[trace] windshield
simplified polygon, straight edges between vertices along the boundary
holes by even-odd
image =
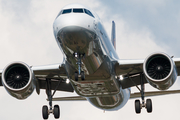
[[[61,15],[62,14],[73,13],[71,12],[76,13],[85,13],[90,16],[93,17],[95,16],[89,11],[89,10],[81,8],[75,8],[71,9],[67,9],[61,10],[61,11],[58,15],[57,17]]]

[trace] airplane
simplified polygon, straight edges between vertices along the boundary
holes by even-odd
[[[1,80],[0,86],[3,86],[10,95],[20,100],[25,99],[31,95],[35,89],[38,95],[40,93],[40,89],[45,89],[49,103],[49,109],[47,105],[42,107],[42,113],[43,119],[48,119],[49,114],[53,114],[56,120],[60,117],[60,108],[58,104],[53,106],[52,101],[65,101],[88,100],[93,106],[106,111],[114,111],[123,108],[129,99],[141,97],[141,102],[139,99],[135,100],[135,110],[138,115],[140,113],[142,108],[146,108],[148,113],[152,113],[152,103],[151,99],[144,99],[146,97],[170,94],[180,93],[180,90],[168,90],[175,82],[180,73],[180,58],[174,58],[162,52],[158,52],[148,55],[146,59],[142,60],[123,60],[118,57],[116,49],[116,35],[115,22],[112,20],[112,29],[111,40],[109,39],[101,21],[97,14],[92,10],[80,4],[71,4],[62,8],[62,9],[57,16],[53,24],[53,27],[55,39],[64,56],[63,62],[59,64],[46,65],[40,66],[30,66],[23,62],[19,61],[15,61],[8,64],[4,69],[0,70]],[[58,91],[71,92],[75,92],[80,96],[70,97],[60,97],[54,98],[53,96]],[[145,87],[144,85],[149,83],[153,87],[161,91],[145,92]],[[131,93],[131,87],[136,87],[140,91],[137,93]]]

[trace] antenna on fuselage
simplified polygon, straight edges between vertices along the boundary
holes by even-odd
[[[112,21],[112,26],[111,37],[111,41],[115,49],[116,49],[116,36],[115,23],[116,22]]]

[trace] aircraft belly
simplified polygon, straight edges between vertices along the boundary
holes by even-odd
[[[121,90],[121,92],[120,92],[116,95],[109,96],[95,97],[86,98],[91,104],[100,109],[106,110],[108,111],[117,110],[123,107],[127,102],[130,96],[130,89],[123,89],[125,90]]]
[[[73,81],[73,86],[77,94],[78,94],[85,97],[103,96],[109,95],[113,95],[118,93],[119,91],[119,86],[116,85],[113,80],[96,80],[92,81],[83,81],[79,82]]]
[[[101,71],[102,65],[95,74],[90,76],[86,76],[86,80],[84,81],[75,81],[71,79],[71,83],[76,93],[81,96],[86,97],[93,97],[104,96],[115,95],[119,93],[120,91],[120,86],[119,82],[115,79],[115,76],[104,73],[106,72],[102,73],[98,73],[98,71],[104,72],[103,71],[102,69]]]

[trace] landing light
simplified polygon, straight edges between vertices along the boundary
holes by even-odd
[[[66,83],[69,84],[70,80],[69,82],[69,79],[66,79]]]
[[[123,75],[120,75],[120,80],[123,80],[124,79]]]
[[[78,54],[76,52],[75,55],[76,59],[78,56]]]

